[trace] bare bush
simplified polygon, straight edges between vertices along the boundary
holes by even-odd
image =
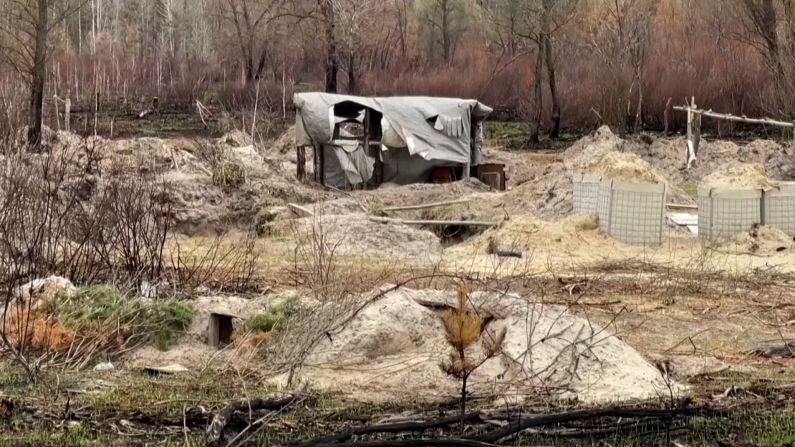
[[[222,292],[252,292],[257,282],[257,270],[260,258],[256,245],[256,234],[248,233],[238,237],[225,233],[215,237],[207,244],[192,247],[175,238],[169,251],[168,280],[176,292],[189,293],[201,287]]]

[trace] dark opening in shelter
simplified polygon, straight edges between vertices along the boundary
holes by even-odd
[[[208,342],[212,347],[221,348],[231,343],[234,329],[233,324],[234,316],[212,313],[210,316],[208,332]]]

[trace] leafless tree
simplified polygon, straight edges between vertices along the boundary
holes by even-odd
[[[422,3],[422,21],[429,27],[430,51],[434,52],[437,44],[441,47],[441,52],[443,63],[450,63],[455,51],[456,44],[460,35],[465,30],[466,8],[467,2],[459,0],[424,0]]]
[[[559,138],[561,125],[561,111],[558,90],[554,44],[556,36],[570,20],[577,4],[577,0],[520,0],[508,2],[481,0],[480,5],[495,27],[497,35],[504,49],[510,54],[514,54],[521,49],[535,51],[535,66],[533,82],[533,100],[530,105],[533,109],[532,113],[530,141],[535,144],[539,141],[543,114],[543,83],[545,67],[552,105],[551,115],[552,121],[550,137]]]
[[[659,0],[602,0],[604,4],[600,12],[589,26],[589,47],[607,67],[613,78],[615,92],[621,94],[617,104],[622,109],[614,111],[618,116],[624,116],[623,123],[637,131],[643,126],[644,78],[652,30],[651,26],[659,5]],[[627,109],[623,109],[625,103]]]
[[[76,6],[65,0],[6,0],[0,13],[6,17],[0,24],[0,56],[25,78],[29,86],[30,93],[29,102],[29,120],[28,143],[33,146],[38,146],[41,140],[45,83],[47,76],[47,62],[49,54],[48,37],[53,29],[76,10]]]

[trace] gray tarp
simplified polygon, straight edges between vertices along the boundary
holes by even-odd
[[[471,130],[472,121],[478,122],[484,120],[493,110],[475,100],[425,97],[395,97],[371,98],[321,93],[300,93],[295,95],[294,102],[297,109],[297,141],[299,146],[334,145],[333,139],[334,127],[339,120],[334,114],[334,106],[343,103],[352,103],[381,113],[383,117],[382,127],[385,135],[384,149],[406,147],[410,156],[418,156],[425,160],[431,160],[465,164],[472,161],[471,140]]]
[[[346,188],[352,185],[357,185],[365,182],[373,176],[374,158],[367,155],[361,145],[356,142],[347,142],[336,146],[326,146],[324,151],[325,175],[325,184],[339,188]]]

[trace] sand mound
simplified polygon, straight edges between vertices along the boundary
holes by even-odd
[[[771,180],[767,177],[765,169],[763,165],[756,163],[741,163],[733,161],[723,164],[714,172],[703,179],[700,186],[718,189],[771,189],[775,187],[775,182]]]
[[[603,127],[585,144],[579,142],[572,148],[566,151],[566,157],[565,165],[572,174],[587,174],[598,175],[614,180],[635,183],[667,183],[665,177],[661,174],[650,164],[634,153],[626,151],[627,143],[613,134],[608,128]]]
[[[549,393],[562,398],[575,398],[588,403],[653,398],[664,388],[659,371],[633,349],[601,328],[559,306],[534,304],[515,296],[476,292],[471,295],[472,306],[492,318],[483,333],[506,331],[503,354],[488,361],[472,375],[470,384],[475,393],[520,400],[527,396]],[[446,399],[456,394],[459,383],[443,372],[440,366],[451,352],[440,317],[440,309],[456,306],[456,292],[425,290],[398,289],[372,301],[341,328],[333,331],[330,337],[322,337],[309,353],[300,374],[312,386],[349,393],[360,399],[375,401],[396,398]],[[317,318],[323,318],[323,311],[317,313]],[[477,347],[473,353],[477,354],[483,347]]]
[[[585,173],[600,176],[614,180],[632,183],[666,183],[664,177],[660,174],[647,162],[634,154],[617,152],[613,151],[604,154],[600,157],[596,156],[590,158],[585,168]]]
[[[549,159],[546,163],[526,172],[528,179],[505,194],[502,203],[509,214],[533,212],[543,217],[556,218],[570,214],[573,209],[573,189],[572,176],[579,174],[593,174],[621,181],[633,183],[668,183],[671,196],[675,201],[682,203],[694,202],[683,190],[668,180],[662,172],[637,154],[647,153],[647,146],[635,141],[623,139],[617,136],[607,127],[603,126],[593,134],[580,139],[562,153],[562,160]]]
[[[272,229],[271,234],[282,234],[299,242],[298,251],[311,250],[316,241],[322,240],[328,251],[333,250],[336,255],[388,259],[432,259],[441,255],[442,250],[439,238],[430,231],[411,226],[399,224],[384,224],[371,221],[363,213],[347,215],[327,215],[308,217],[272,223],[279,228]]]
[[[494,244],[502,250],[519,250],[530,256],[549,254],[566,255],[567,253],[589,251],[597,254],[607,249],[614,250],[620,243],[604,235],[599,229],[598,217],[591,215],[572,215],[559,221],[545,221],[530,215],[520,215],[502,223],[499,227],[491,228],[461,244],[451,247],[448,251],[465,255],[480,255],[489,254],[489,245]]]
[[[762,255],[770,255],[778,253],[790,253],[795,247],[795,240],[778,228],[770,226],[761,226],[751,230],[737,234],[724,240],[715,242],[714,247],[723,252],[735,254],[743,254],[750,253]]]

